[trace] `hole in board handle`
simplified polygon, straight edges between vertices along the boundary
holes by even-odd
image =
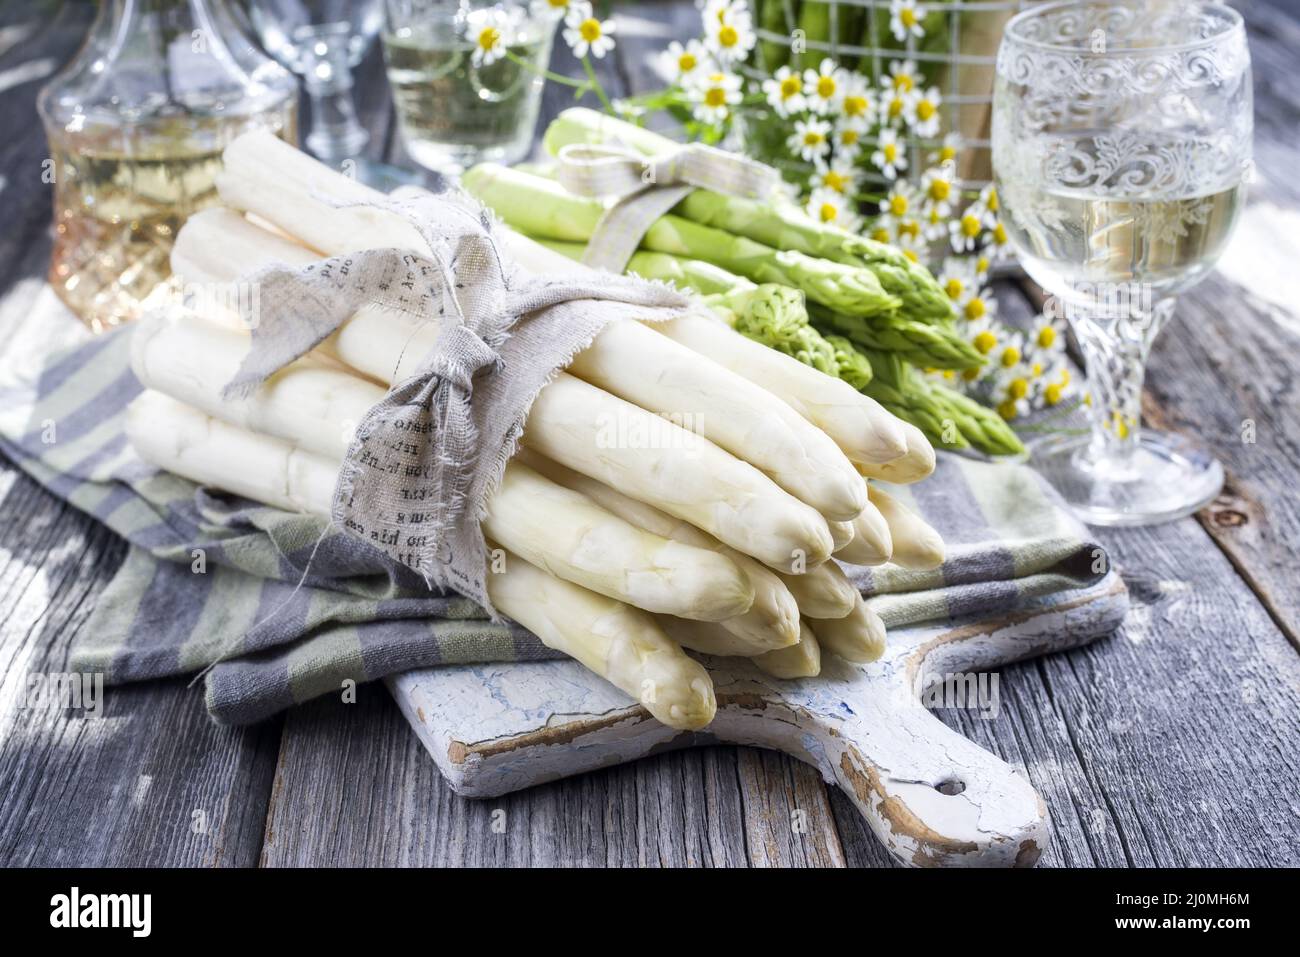
[[[941,793],[948,796],[953,796],[961,794],[965,789],[965,783],[959,779],[955,778],[949,778],[938,783],[933,787]]]

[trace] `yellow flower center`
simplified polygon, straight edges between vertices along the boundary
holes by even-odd
[[[986,273],[990,266],[990,262],[987,256],[979,256],[976,262],[976,269],[977,273],[982,274]]]
[[[890,197],[890,210],[891,214],[897,217],[903,216],[908,210],[908,201],[907,197],[901,194],[895,194]]]
[[[996,337],[990,330],[984,330],[977,335],[973,341],[973,344],[980,353],[986,355],[996,346]]]
[[[948,162],[954,160],[956,155],[956,147],[949,145],[944,145],[941,149],[939,155],[940,162]]]
[[[555,9],[566,8],[568,4],[568,0],[548,0],[549,6]]]
[[[910,29],[916,25],[917,19],[915,10],[911,8],[904,8],[900,10],[900,20],[903,26]]]
[[[1029,387],[1028,382],[1023,377],[1019,377],[1011,381],[1008,387],[1008,394],[1014,399],[1022,399],[1027,395]]]
[[[895,90],[903,92],[910,92],[913,88],[915,83],[914,79],[910,74],[904,73],[899,73],[893,77],[893,85]]]
[[[977,296],[971,298],[964,308],[964,314],[968,320],[973,321],[980,319],[986,314],[987,308],[983,300]]]
[[[829,222],[835,219],[838,214],[838,209],[833,203],[822,203],[819,210],[819,215],[822,222]]]
[[[802,88],[802,84],[799,78],[795,74],[782,79],[780,86],[780,93],[782,100],[786,100],[798,94]]]
[[[1006,231],[1002,223],[996,223],[992,233],[994,241],[997,245],[1004,245],[1008,239]]]
[[[803,139],[803,143],[808,146],[816,146],[822,143],[823,139],[822,134],[813,130],[809,130],[804,133]]]
[[[1057,334],[1055,328],[1051,326],[1044,326],[1039,332],[1036,338],[1037,344],[1043,348],[1049,348],[1055,343]]]
[[[871,238],[876,242],[887,243],[891,239],[887,229],[883,227],[876,227],[871,234]]]
[[[1007,400],[1000,404],[997,408],[998,413],[1006,420],[1011,420],[1015,418],[1017,414],[1016,404],[1014,400]]]
[[[683,54],[679,57],[678,64],[680,72],[684,73],[688,73],[695,69],[698,64],[698,60],[694,54],[688,52]]]
[[[845,114],[849,116],[860,116],[865,115],[868,107],[868,100],[862,96],[847,96],[843,103],[843,109]]]
[[[836,83],[834,78],[830,76],[820,76],[817,82],[817,94],[824,99],[829,99],[835,95],[836,89]]]
[[[995,188],[990,188],[987,200],[987,208],[991,211],[996,213],[999,209],[999,202],[997,192]]]
[[[1049,406],[1053,406],[1059,403],[1062,397],[1063,387],[1058,384],[1054,383],[1047,386],[1044,392],[1044,397],[1045,401]]]
[[[891,118],[896,118],[903,112],[904,106],[903,99],[896,97],[890,101],[888,108],[888,113]]]
[[[728,24],[724,24],[719,31],[718,38],[720,45],[726,48],[734,47],[739,41],[739,33],[734,26]]]
[[[493,27],[487,27],[480,32],[478,39],[478,45],[485,51],[490,51],[500,42],[501,36],[500,31]]]
[[[827,187],[837,192],[844,192],[848,184],[848,178],[842,174],[834,170],[827,170],[823,177],[823,184]]]
[[[951,299],[956,300],[960,298],[964,291],[964,285],[960,279],[954,277],[949,279],[944,287],[947,294]]]
[[[970,382],[978,378],[979,375],[982,370],[978,367],[974,368],[969,368],[962,371],[962,377],[965,381]]]
[[[896,143],[885,143],[882,148],[884,158],[887,164],[892,164],[896,161],[898,154],[898,149]]]
[[[1000,362],[1004,368],[1010,368],[1015,366],[1020,360],[1021,354],[1018,348],[1014,346],[1009,346],[1001,353]]]
[[[840,132],[840,141],[842,145],[850,147],[856,145],[860,137],[859,131],[851,128],[846,128]]]
[[[946,200],[950,194],[951,188],[951,184],[945,180],[936,178],[930,183],[928,192],[931,198],[937,202],[942,202]]]
[[[726,106],[726,91],[720,87],[711,87],[704,93],[704,102],[707,106],[715,108]]]
[[[915,251],[908,249],[904,249],[903,252],[904,257],[915,263],[919,263],[919,258]]]
[[[970,238],[974,238],[979,234],[981,226],[980,220],[976,217],[970,214],[965,214],[962,219],[960,226],[963,235]]]
[[[1035,378],[1040,378],[1043,374],[1044,368],[1041,362],[1035,362],[1031,367],[1031,375]]]
[[[599,21],[594,18],[588,18],[581,23],[579,27],[580,36],[590,44],[601,37],[601,26]]]
[[[917,104],[917,115],[920,120],[924,121],[928,120],[934,116],[936,108],[933,102],[926,99],[921,99]]]
[[[919,223],[913,220],[910,220],[899,223],[898,227],[898,233],[900,237],[908,237],[914,239],[919,235],[920,230]],[[904,250],[905,255],[908,250]]]

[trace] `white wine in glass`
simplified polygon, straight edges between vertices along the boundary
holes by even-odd
[[[1184,516],[1210,502],[1223,486],[1220,464],[1181,436],[1141,430],[1139,418],[1144,369],[1151,344],[1174,309],[1174,296],[1204,278],[1226,246],[1244,199],[1251,158],[1252,104],[1248,48],[1240,15],[1219,4],[1165,0],[1089,0],[1036,6],[1009,21],[999,50],[994,97],[992,162],[1008,235],[1025,269],[1048,292],[1048,307],[1068,319],[1087,363],[1090,435],[1055,438],[1035,446],[1034,461],[1081,518],[1098,525],[1145,524]]]

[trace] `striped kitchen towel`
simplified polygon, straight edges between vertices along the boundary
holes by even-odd
[[[53,493],[107,525],[130,543],[127,559],[103,593],[74,647],[72,667],[116,683],[205,671],[206,706],[223,723],[249,723],[353,681],[369,681],[398,671],[449,663],[531,660],[558,657],[524,628],[490,622],[476,605],[452,593],[431,593],[416,576],[358,540],[324,528],[323,520],[270,508],[195,485],[147,465],[134,454],[123,434],[124,411],[142,388],[129,369],[129,327],[56,354],[35,371],[0,370],[0,451]],[[948,617],[1011,614],[1029,600],[1058,595],[1063,602],[1102,579],[1108,567],[1105,554],[1063,510],[1038,475],[1023,466],[983,463],[944,454],[936,473],[924,483],[889,489],[942,531],[950,558],[935,571],[845,567],[890,626]]]

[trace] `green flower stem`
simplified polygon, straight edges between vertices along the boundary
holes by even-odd
[[[609,114],[613,115],[615,112],[611,102],[605,92],[600,82],[597,77],[589,56],[582,56],[581,61],[591,87],[594,91]]]

